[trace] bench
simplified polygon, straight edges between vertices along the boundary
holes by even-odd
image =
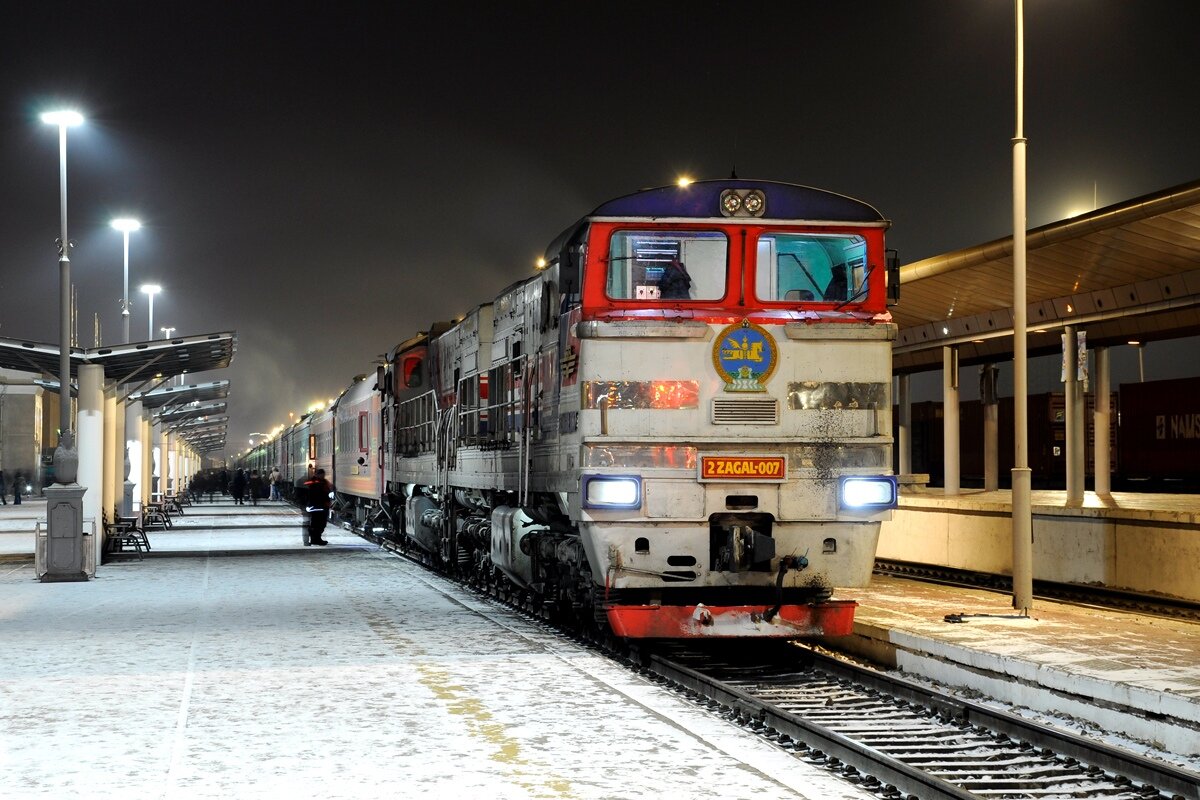
[[[173,526],[165,502],[149,502],[144,504],[141,513],[141,527],[143,530],[154,529],[165,529]]]
[[[144,559],[144,552],[150,549],[150,544],[144,530],[138,526],[138,517],[125,517],[115,514],[112,523],[108,519],[108,515],[106,511],[103,516],[103,524],[105,536],[105,551],[111,555],[131,552],[128,548],[137,553],[139,560]]]

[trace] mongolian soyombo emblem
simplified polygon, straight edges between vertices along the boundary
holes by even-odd
[[[759,325],[744,320],[727,327],[719,333],[713,348],[713,362],[716,370],[726,383],[725,392],[765,392],[767,382],[777,366],[777,344],[771,335]]]

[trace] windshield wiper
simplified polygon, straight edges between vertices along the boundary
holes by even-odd
[[[869,279],[876,266],[872,265],[867,269],[860,287],[855,294],[844,301],[835,306],[834,310],[841,310],[846,306],[861,299],[868,293],[869,287]]]

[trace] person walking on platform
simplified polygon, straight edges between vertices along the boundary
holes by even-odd
[[[4,472],[0,469],[0,504],[7,505],[6,492],[6,485]]]
[[[229,487],[229,492],[237,505],[244,505],[244,496],[246,488],[246,477],[244,471],[239,468],[235,473]]]
[[[309,516],[308,527],[308,540],[304,543],[323,546],[329,544],[322,536],[327,524],[331,504],[330,495],[332,491],[332,487],[326,478],[325,469],[317,469],[314,475],[305,481],[303,488],[304,507]]]
[[[269,476],[270,494],[270,500],[274,501],[278,501],[282,500],[282,495],[280,490],[281,474],[278,467],[274,466]]]
[[[263,480],[258,470],[252,470],[249,482],[249,492],[252,505],[256,506],[258,500],[262,494],[263,486]]]
[[[24,479],[20,471],[18,471],[14,474],[13,481],[14,504],[19,506],[22,502],[22,495]]]

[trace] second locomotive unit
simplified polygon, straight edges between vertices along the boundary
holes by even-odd
[[[832,599],[835,588],[866,585],[871,573],[880,525],[897,501],[891,469],[891,343],[896,333],[887,307],[894,274],[883,240],[888,223],[872,206],[839,194],[793,184],[729,179],[646,190],[604,203],[552,243],[538,272],[453,322],[440,323],[397,346],[377,374],[356,381],[328,410],[304,419],[253,455],[267,468],[282,460],[296,478],[311,463],[330,469],[344,513],[362,526],[378,526],[443,569],[495,593],[623,638],[808,636],[850,633],[854,603]]]

